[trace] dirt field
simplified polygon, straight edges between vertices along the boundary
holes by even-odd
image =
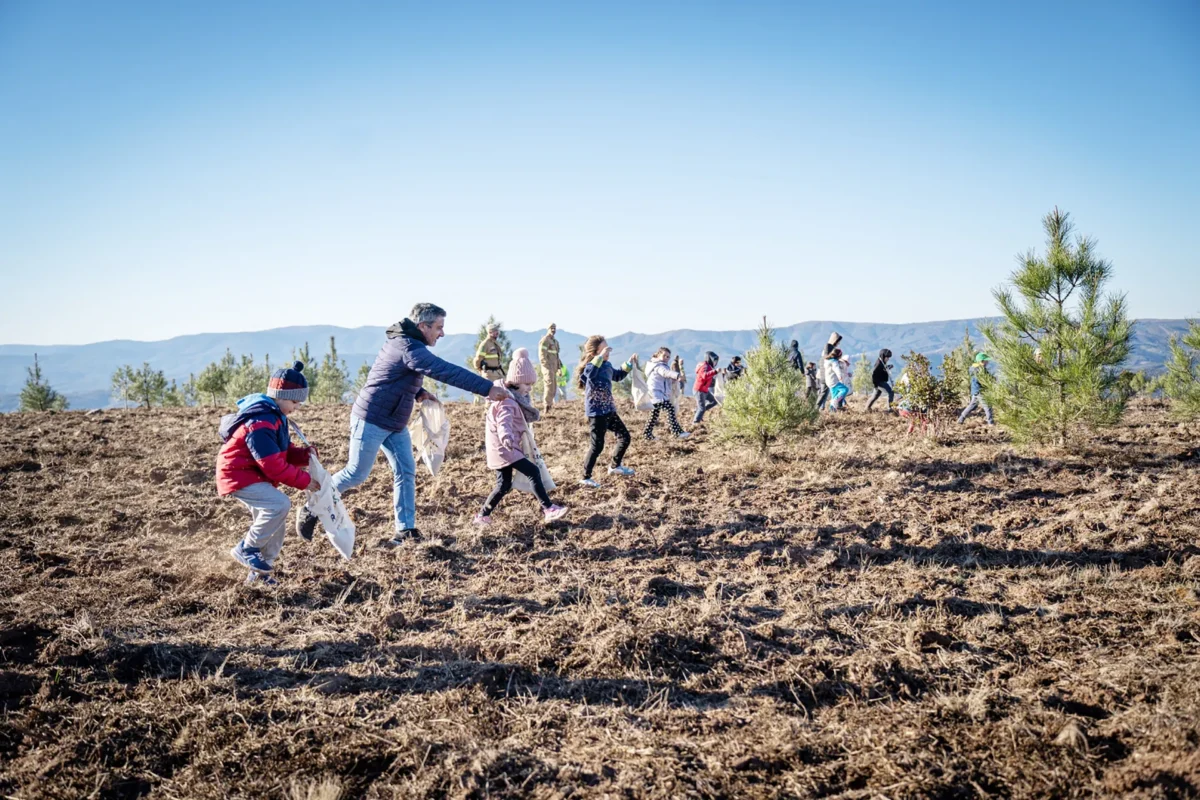
[[[546,529],[530,496],[513,493],[482,536],[469,522],[493,480],[478,453],[481,407],[454,406],[451,457],[437,480],[419,468],[417,499],[424,540],[390,550],[390,475],[381,457],[369,482],[346,499],[360,527],[357,556],[346,564],[323,539],[308,544],[289,533],[276,590],[247,587],[227,552],[244,531],[248,517],[236,502],[216,498],[212,477],[219,410],[203,409],[0,416],[0,796],[33,797],[604,797],[1195,797],[1200,788],[1200,427],[1175,424],[1160,407],[1140,406],[1123,425],[1072,454],[1022,452],[976,419],[937,444],[906,437],[894,416],[849,414],[828,422],[816,436],[759,461],[703,433],[688,442],[635,443],[627,461],[639,474],[590,492],[575,485],[586,432],[577,403],[539,426],[539,438],[571,516]],[[349,408],[305,408],[296,417],[334,469],[345,463]]]

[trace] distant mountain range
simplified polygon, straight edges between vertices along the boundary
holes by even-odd
[[[0,412],[17,409],[18,395],[36,351],[46,380],[69,399],[72,408],[97,408],[111,405],[109,393],[111,374],[122,364],[140,365],[145,361],[181,383],[221,357],[227,348],[236,355],[253,354],[257,360],[268,354],[273,365],[291,361],[291,352],[308,344],[315,361],[326,352],[332,335],[353,377],[362,363],[370,363],[384,340],[385,325],[348,328],[329,326],[297,326],[255,332],[196,334],[153,342],[117,340],[84,345],[0,345]],[[814,361],[832,329],[843,333],[842,349],[848,353],[874,355],[882,346],[891,349],[898,359],[913,349],[930,357],[935,364],[961,341],[966,330],[981,343],[978,325],[987,319],[894,324],[812,321],[776,329],[780,341],[797,340],[806,359]],[[721,355],[722,362],[755,346],[755,330],[717,331],[683,329],[653,334],[627,333],[609,336],[616,361],[636,352],[645,357],[664,344],[684,357],[690,369],[709,349]],[[1167,358],[1169,336],[1186,331],[1186,320],[1137,320],[1134,346],[1128,369],[1158,371]],[[433,350],[439,356],[460,365],[474,354],[475,334],[455,334],[444,337]],[[564,358],[571,367],[585,336],[560,330],[558,336]],[[506,332],[514,347],[526,347],[537,359],[537,344],[544,332],[510,331]]]

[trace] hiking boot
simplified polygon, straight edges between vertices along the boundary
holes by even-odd
[[[483,527],[493,524],[490,515],[485,515],[481,513],[477,513],[474,517],[473,523],[478,526]]]
[[[316,515],[311,514],[305,507],[301,507],[296,522],[296,532],[303,540],[311,542],[319,519]]]
[[[580,485],[589,488],[594,488],[592,489],[600,488],[601,484],[597,481],[591,478],[586,478],[580,481]]]
[[[399,546],[410,540],[419,540],[421,537],[419,530],[416,528],[409,528],[398,531],[385,545],[392,547]]]
[[[608,469],[608,474],[614,474],[628,477],[634,475],[635,471],[633,469],[626,466],[613,466]]]
[[[259,548],[246,548],[243,542],[239,542],[229,553],[236,561],[246,567],[252,572],[261,575],[267,575],[271,573],[272,569],[271,565],[263,559]]]
[[[554,504],[544,509],[544,518],[547,523],[555,521],[565,516],[568,512],[568,508],[564,506]]]

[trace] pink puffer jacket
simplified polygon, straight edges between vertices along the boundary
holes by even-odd
[[[489,469],[498,470],[510,465],[522,459],[525,455],[521,448],[522,437],[527,428],[527,423],[520,407],[511,396],[499,401],[490,401],[486,417],[485,439],[487,465]],[[496,385],[503,387],[503,381],[496,381]]]

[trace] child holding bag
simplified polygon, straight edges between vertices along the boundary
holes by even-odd
[[[665,412],[668,426],[672,434],[681,439],[686,439],[691,435],[683,430],[677,419],[672,401],[672,393],[677,384],[683,382],[683,374],[668,368],[667,363],[671,357],[671,350],[662,346],[653,356],[645,371],[648,386],[653,402],[650,418],[643,432],[644,440],[653,442],[656,437],[652,435],[660,414]]]
[[[526,348],[517,348],[504,381],[496,381],[496,385],[509,390],[509,396],[499,401],[490,401],[485,420],[485,438],[487,467],[496,471],[496,485],[473,520],[476,525],[484,526],[492,524],[491,515],[504,497],[512,490],[514,471],[528,478],[542,507],[545,521],[550,522],[564,517],[569,509],[551,502],[544,486],[539,467],[527,458],[521,448],[521,442],[529,423],[539,419],[540,415],[532,403],[530,392],[536,380],[536,373]]]

